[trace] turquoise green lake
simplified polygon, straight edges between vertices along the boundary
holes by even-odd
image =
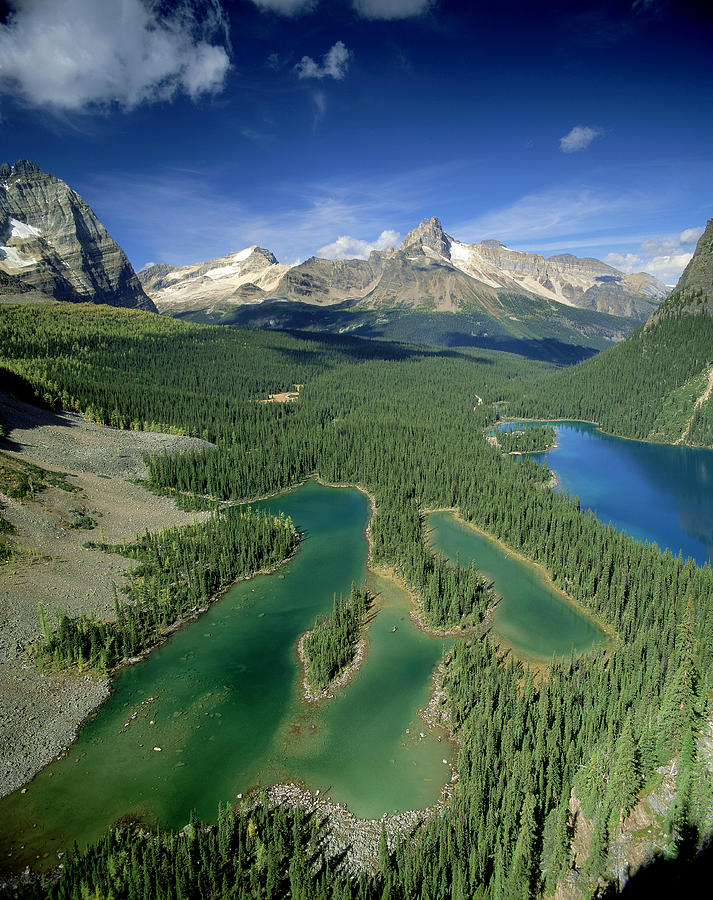
[[[586,651],[607,638],[604,632],[589,618],[582,613],[555,588],[539,568],[506,550],[498,543],[464,524],[450,512],[433,512],[426,521],[431,531],[431,546],[450,560],[467,567],[474,563],[479,571],[493,582],[494,589],[501,599],[496,609],[492,628],[519,656],[544,660]]]
[[[357,816],[378,817],[384,813],[424,807],[435,801],[451,772],[442,759],[452,760],[453,749],[436,729],[428,729],[417,714],[429,697],[431,676],[443,649],[443,641],[419,632],[408,619],[408,597],[393,584],[367,572],[365,528],[369,515],[369,501],[357,490],[329,488],[312,481],[292,492],[255,505],[290,515],[304,537],[297,555],[278,572],[239,583],[195,622],[183,628],[142,662],[122,671],[115,680],[110,698],[85,724],[64,758],[49,765],[26,788],[0,801],[0,853],[7,867],[17,870],[49,852],[48,863],[76,839],[81,845],[96,838],[125,816],[174,829],[185,825],[193,808],[204,820],[214,820],[218,804],[252,788],[295,779],[350,807]],[[369,651],[356,677],[331,700],[310,707],[302,701],[295,645],[299,634],[311,627],[317,614],[330,610],[334,593],[347,595],[353,582],[362,583],[366,577],[379,596],[379,611],[368,630]]]

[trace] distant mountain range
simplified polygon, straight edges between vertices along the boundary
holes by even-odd
[[[511,250],[498,240],[465,245],[444,232],[438,218],[427,219],[409,233],[398,248],[372,252],[368,259],[331,260],[312,257],[293,268],[279,263],[269,250],[254,246],[222,258],[183,267],[155,265],[138,274],[142,284],[160,311],[176,315],[199,311],[210,316],[224,314],[231,306],[269,301],[285,301],[327,306],[349,302],[353,307],[379,309],[395,307],[444,312],[483,311],[498,318],[503,314],[501,299],[504,293],[532,296],[568,306],[644,321],[668,292],[666,286],[645,272],[629,276],[593,258],[580,259],[569,254],[549,257]]]
[[[270,250],[253,246],[227,256],[187,266],[154,265],[136,275],[126,257],[87,204],[66,183],[25,159],[0,165],[0,301],[57,300],[84,301],[149,310],[205,322],[333,332],[351,331],[357,335],[445,345],[488,346],[566,362],[590,355],[622,339],[653,313],[668,289],[648,274],[627,275],[595,259],[562,255],[547,257],[511,250],[498,240],[466,245],[445,233],[438,218],[426,219],[406,236],[399,248],[372,252],[367,259],[332,260],[313,257],[293,267],[280,263]]]
[[[20,159],[13,165],[0,162],[0,300],[59,300],[75,302],[91,302],[156,311],[152,302],[144,292],[124,252],[110,237],[89,206],[64,181],[42,171],[35,163]]]

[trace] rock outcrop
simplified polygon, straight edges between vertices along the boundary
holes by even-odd
[[[152,301],[144,292],[126,256],[82,198],[63,181],[41,170],[36,163],[20,159],[13,165],[0,163],[0,299],[22,299],[31,292],[34,298],[76,302],[89,302],[156,311]]]

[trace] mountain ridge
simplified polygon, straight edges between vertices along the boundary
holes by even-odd
[[[713,222],[711,218],[699,241],[693,256],[674,289],[644,325],[615,346],[563,373],[558,373],[526,386],[522,396],[511,395],[507,408],[508,415],[542,418],[572,418],[596,422],[607,432],[640,440],[708,447],[713,446],[713,369]]]
[[[501,291],[542,298],[569,306],[645,321],[668,292],[666,286],[647,273],[625,274],[596,259],[563,254],[546,258],[536,254],[512,250],[500,241],[487,240],[474,244],[463,244],[446,233],[437,217],[427,218],[408,233],[397,249],[373,250],[367,259],[326,259],[315,256],[291,267],[279,263],[271,253],[255,246],[213,261],[228,269],[230,259],[250,252],[245,261],[258,251],[263,254],[262,264],[251,269],[257,277],[250,281],[246,266],[233,277],[195,285],[195,277],[208,263],[171,268],[171,284],[166,281],[166,269],[155,265],[138,274],[143,286],[161,311],[173,314],[190,310],[219,311],[229,305],[267,301],[290,301],[326,306],[348,301],[372,308],[407,307],[454,312],[477,307],[497,316]]]

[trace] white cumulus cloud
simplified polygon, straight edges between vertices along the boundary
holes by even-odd
[[[345,77],[351,55],[351,53],[342,41],[337,41],[324,56],[322,65],[318,64],[315,60],[308,56],[303,56],[301,61],[296,65],[299,79],[313,78],[320,79],[327,77],[331,77],[337,80],[341,80]]]
[[[352,258],[367,259],[372,250],[384,250],[397,245],[400,238],[399,232],[392,230],[384,230],[375,241],[371,242],[346,235],[341,235],[333,242],[320,248],[318,252],[318,256],[329,259],[348,259]]]
[[[562,151],[568,153],[580,151],[585,149],[598,137],[603,133],[601,128],[589,126],[582,126],[578,125],[573,127],[569,133],[560,138],[560,146]]]
[[[11,0],[11,13],[0,29],[0,91],[19,97],[29,105],[67,111],[79,111],[116,104],[127,109],[146,103],[170,99],[181,90],[194,100],[203,94],[221,91],[230,62],[226,19],[219,0],[185,0],[173,6],[169,15],[161,13],[155,0],[122,0],[118,3],[95,0]]]
[[[353,0],[353,4],[356,11],[365,18],[372,19],[393,20],[419,16],[424,14],[433,6],[434,0]]]
[[[692,257],[696,242],[703,232],[703,227],[687,228],[679,234],[645,239],[641,242],[638,252],[610,253],[605,257],[604,261],[625,273],[646,272],[655,276],[665,283],[674,285]]]

